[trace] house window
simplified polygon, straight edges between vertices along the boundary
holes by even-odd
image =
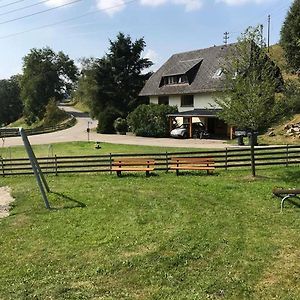
[[[178,82],[179,83],[188,83],[188,80],[187,75],[181,75],[180,77],[179,75]]]
[[[192,95],[182,95],[181,98],[181,107],[193,107],[194,105],[194,96]]]
[[[223,69],[221,68],[219,68],[215,73],[213,76],[214,79],[220,78],[221,77],[223,73]]]
[[[183,75],[179,75],[169,76],[163,77],[162,83],[164,84],[162,85],[166,85],[179,84],[188,83],[188,78],[186,74],[181,74]]]
[[[169,105],[169,96],[159,96],[158,99],[158,103],[159,105],[163,104],[165,105]]]

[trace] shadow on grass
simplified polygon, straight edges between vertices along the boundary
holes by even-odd
[[[159,176],[159,174],[150,172],[148,176],[147,177],[145,173],[139,172],[141,173],[136,173],[122,172],[120,176],[115,176],[115,178],[127,178],[125,177],[132,178],[146,178],[155,177]]]
[[[203,177],[210,176],[217,176],[220,175],[216,172],[211,172],[207,173],[206,171],[180,171],[178,175],[179,176],[205,176]],[[176,173],[174,171],[174,173],[176,177]]]
[[[83,203],[70,197],[63,194],[64,193],[59,193],[52,191],[51,190],[51,194],[53,194],[57,196],[58,198],[58,200],[62,200],[68,202],[72,202],[69,204],[64,205],[61,207],[55,207],[51,206],[51,210],[71,209],[76,208],[85,208],[86,206],[87,205]]]
[[[286,168],[282,176],[283,181],[290,183],[292,181],[297,182],[298,184],[297,188],[300,188],[299,177],[300,179],[300,168],[298,165],[298,168],[294,168],[292,169]]]
[[[294,206],[295,207],[300,208],[300,200],[297,198],[290,198],[286,200],[285,207],[287,202],[288,204],[289,202],[289,204]]]

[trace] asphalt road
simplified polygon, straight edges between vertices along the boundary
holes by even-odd
[[[59,106],[76,117],[77,121],[76,125],[68,129],[51,133],[29,136],[29,140],[32,145],[41,144],[50,144],[62,142],[81,141],[89,141],[95,141],[119,144],[142,145],[169,147],[203,148],[222,148],[231,147],[224,140],[202,139],[188,139],[158,138],[152,138],[138,137],[131,135],[103,134],[97,134],[95,130],[98,121],[93,120],[85,113],[83,113],[70,106]],[[3,145],[4,147],[20,145],[23,145],[22,141],[20,137],[15,137],[11,138],[5,138]],[[91,129],[89,137],[87,131],[88,126]]]

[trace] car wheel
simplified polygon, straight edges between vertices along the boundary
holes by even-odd
[[[188,134],[186,132],[183,134],[183,138],[186,139],[188,138]]]
[[[199,135],[199,139],[202,139],[203,137],[203,132],[200,132]]]

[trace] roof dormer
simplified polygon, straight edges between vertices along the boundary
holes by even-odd
[[[199,58],[200,59],[183,60],[179,61],[175,66],[173,66],[162,74],[161,80],[159,86],[181,84],[191,84],[194,79],[197,72],[203,59]]]

